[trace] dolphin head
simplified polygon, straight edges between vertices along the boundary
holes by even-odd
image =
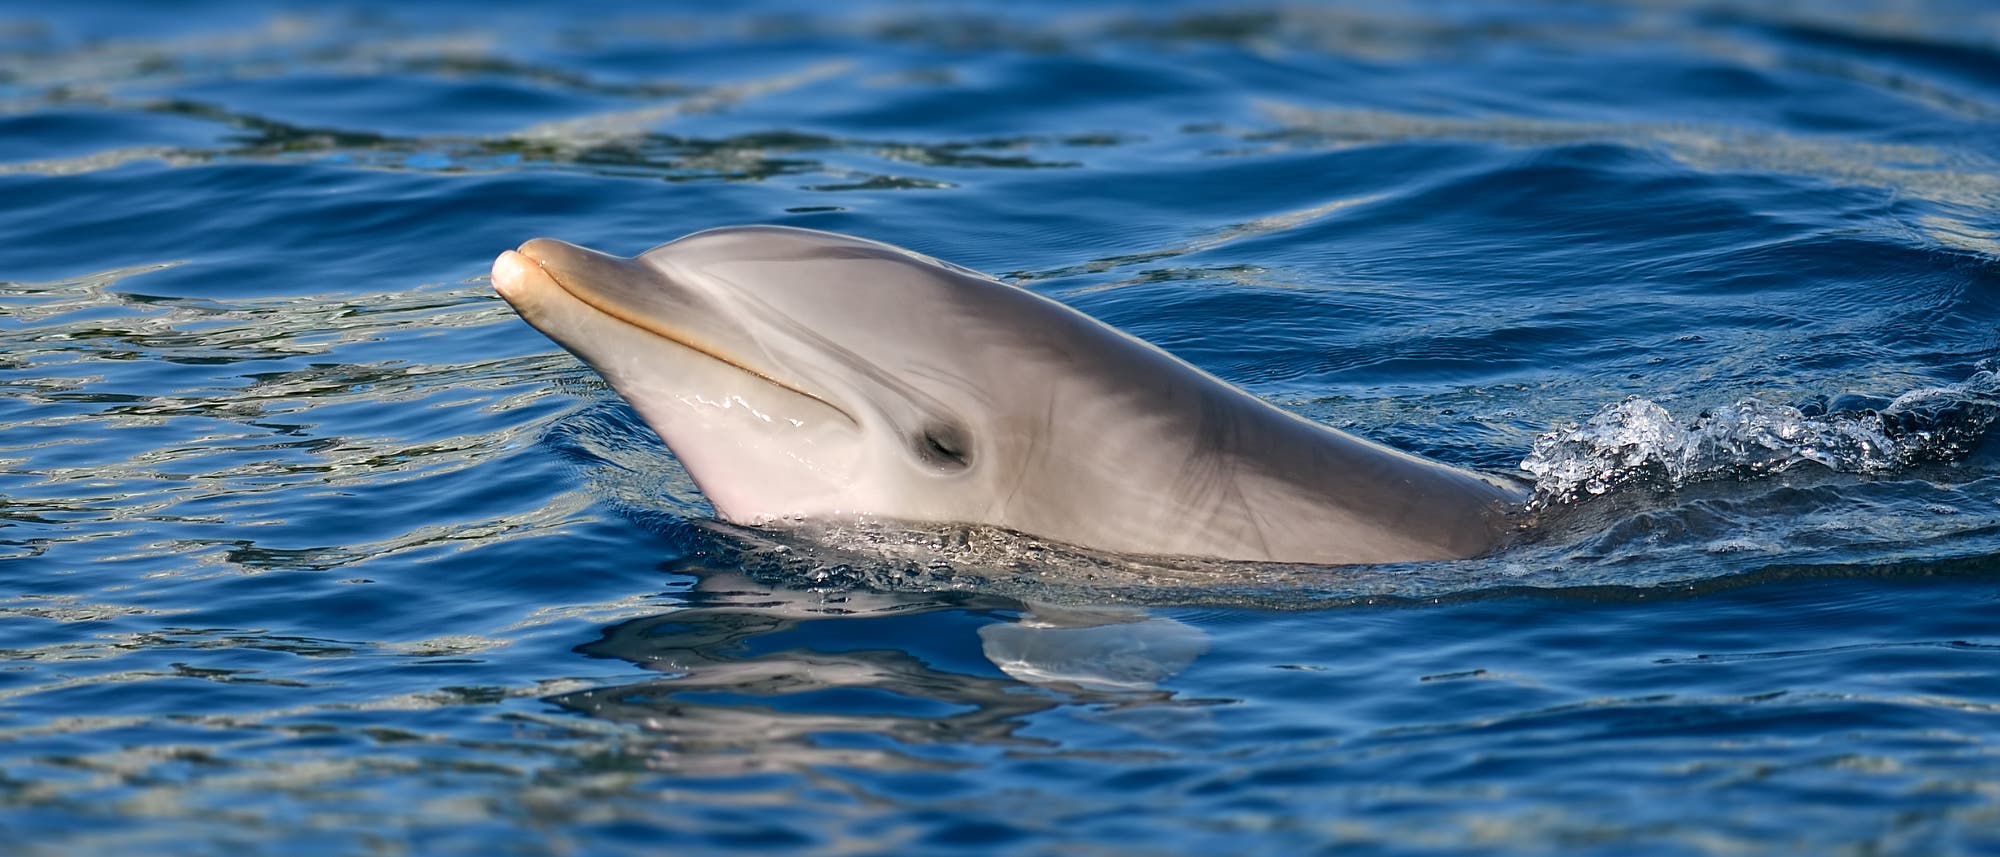
[[[1001,480],[1019,476],[1026,429],[996,415],[1047,413],[1049,389],[1032,379],[1063,350],[1049,338],[1075,323],[1068,308],[965,269],[879,242],[804,229],[759,226],[715,229],[688,236],[627,259],[543,237],[501,254],[493,266],[492,284],[524,319],[595,368],[665,441],[724,519],[749,525],[787,518],[856,515],[920,521],[992,521]]]
[[[794,519],[864,517],[924,523],[984,524],[1113,552],[1315,562],[1378,562],[1470,556],[1490,549],[1507,532],[1506,507],[1521,500],[1519,488],[1367,442],[1292,415],[1056,301],[929,257],[867,239],[794,228],[760,226],[709,229],[625,259],[550,239],[534,239],[495,260],[492,284],[524,319],[595,368],[664,440],[724,520],[755,525]]]

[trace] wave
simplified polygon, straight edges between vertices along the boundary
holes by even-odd
[[[1987,361],[1963,383],[1908,391],[1887,401],[1854,396],[1815,400],[1796,406],[1745,398],[1725,407],[1705,411],[1683,425],[1663,406],[1637,395],[1605,408],[1582,424],[1570,423],[1540,436],[1520,467],[1535,477],[1534,508],[1570,503],[1628,486],[1674,488],[1714,479],[1759,477],[1812,463],[1838,472],[1866,474],[1893,473],[1922,463],[1957,460],[1971,452],[2000,418],[2000,361]]]

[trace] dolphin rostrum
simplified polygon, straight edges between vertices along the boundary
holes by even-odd
[[[1433,462],[1343,433],[1292,414],[1059,302],[978,273],[877,241],[798,228],[751,225],[698,232],[627,259],[540,237],[498,256],[491,283],[524,319],[599,372],[657,432],[724,520],[749,526],[841,517],[988,525],[1091,549],[1127,554],[1334,564],[1452,559],[1484,554],[1505,540],[1525,491],[1503,480]]]

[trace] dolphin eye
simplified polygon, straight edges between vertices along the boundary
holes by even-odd
[[[945,471],[957,471],[966,469],[970,464],[969,448],[961,434],[953,427],[942,425],[931,425],[919,434],[916,444],[916,450],[919,456],[933,466]]]

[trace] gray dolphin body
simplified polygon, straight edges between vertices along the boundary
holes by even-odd
[[[886,244],[840,234],[755,225],[700,231],[627,260],[551,239],[533,239],[495,261],[491,283],[524,319],[599,372],[664,440],[724,520],[752,526],[847,516],[989,525],[1088,548],[1130,554],[1335,564],[1451,559],[1483,554],[1505,540],[1524,492],[1511,484],[1365,441],[1293,415],[1065,305],[968,270]]]

